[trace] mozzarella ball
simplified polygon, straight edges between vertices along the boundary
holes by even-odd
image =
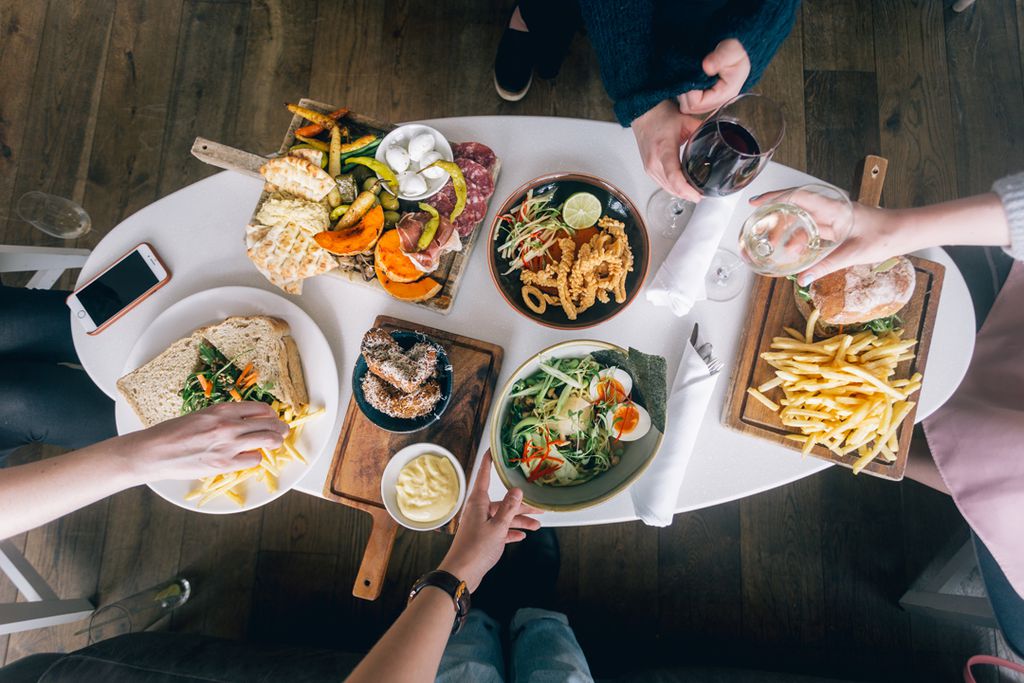
[[[433,135],[425,133],[413,137],[409,143],[408,148],[408,153],[411,159],[415,161],[419,161],[428,153],[434,150],[435,142]]]
[[[385,151],[385,161],[390,168],[397,173],[402,173],[408,170],[410,165],[410,158],[408,153],[403,147],[396,145],[392,145]]]
[[[425,179],[415,173],[407,172],[399,175],[399,191],[402,196],[410,198],[418,197],[426,192],[427,186]]]

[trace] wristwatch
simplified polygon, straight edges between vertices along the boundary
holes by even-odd
[[[449,572],[441,570],[434,570],[425,574],[414,583],[410,592],[407,604],[412,601],[424,587],[433,586],[442,589],[452,597],[455,606],[456,616],[452,630],[453,635],[460,630],[470,609],[470,593],[465,582],[457,578]]]

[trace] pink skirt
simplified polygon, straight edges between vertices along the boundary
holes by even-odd
[[[964,380],[950,400],[924,421],[924,428],[934,460],[959,509],[971,527],[990,551],[1018,594],[1024,596],[1024,263],[1016,261],[977,338],[973,359]]]

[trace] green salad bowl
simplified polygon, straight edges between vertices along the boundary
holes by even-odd
[[[581,358],[593,352],[607,350],[627,354],[626,350],[606,342],[594,340],[576,340],[563,342],[547,348],[534,355],[516,369],[497,395],[490,423],[490,450],[495,467],[504,485],[508,488],[518,487],[524,491],[524,503],[540,509],[550,511],[574,511],[597,505],[626,491],[631,484],[639,478],[653,460],[663,440],[663,434],[654,426],[642,437],[635,441],[623,442],[624,448],[619,462],[608,470],[583,483],[569,486],[552,486],[529,481],[520,467],[506,465],[502,450],[502,428],[508,415],[511,402],[509,397],[516,382],[539,371],[542,361],[561,358]],[[647,407],[635,386],[632,396],[637,404]]]

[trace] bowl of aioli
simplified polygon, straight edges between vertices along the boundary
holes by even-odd
[[[466,494],[466,482],[464,470],[454,455],[443,447],[429,443],[418,443],[403,448],[392,456],[383,473],[381,480],[381,493],[385,507],[394,520],[404,527],[415,531],[427,531],[440,528],[452,520],[462,507]]]

